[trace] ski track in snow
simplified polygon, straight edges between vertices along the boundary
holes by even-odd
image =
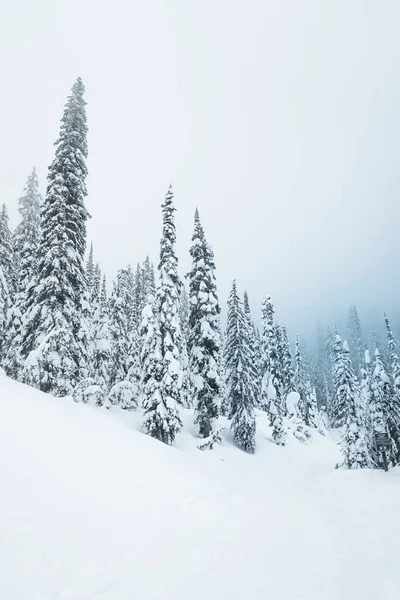
[[[303,600],[397,600],[400,587],[398,560],[400,469],[389,472],[334,470],[339,455],[336,440],[315,434],[312,444],[305,446],[293,438],[285,449],[268,442],[269,431],[265,415],[258,413],[257,453],[251,457],[233,446],[229,427],[223,431],[224,443],[213,451],[199,452],[189,410],[184,414],[186,431],[180,435],[174,448],[167,447],[139,432],[141,415],[114,409],[108,411],[45,395],[4,377],[0,377],[0,469],[2,488],[0,499],[0,599],[14,600],[201,600],[205,598]]]

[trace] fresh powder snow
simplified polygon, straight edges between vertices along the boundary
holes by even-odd
[[[109,410],[50,396],[0,375],[0,470],[3,484],[0,496],[0,598],[7,600],[202,600],[206,598],[306,600],[398,600],[400,585],[398,558],[400,467],[388,471],[334,469],[340,458],[337,430],[333,437],[312,431],[312,441],[304,445],[289,434],[285,448],[272,443],[266,414],[257,410],[256,455],[248,454],[236,448],[227,421],[220,417],[222,443],[214,446],[214,450],[201,452],[191,409],[183,411],[184,428],[172,448],[140,432],[141,412],[128,412],[114,406]]]

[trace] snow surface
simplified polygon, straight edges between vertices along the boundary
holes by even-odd
[[[334,439],[314,434],[312,443],[304,445],[292,438],[286,448],[274,446],[263,414],[258,412],[257,453],[250,456],[234,447],[229,429],[222,431],[223,443],[212,451],[199,451],[190,411],[185,412],[186,433],[178,435],[176,447],[169,448],[139,432],[140,415],[113,408],[109,411],[48,396],[0,375],[0,598],[6,600],[215,600],[246,600],[274,598],[278,600],[390,600],[399,598],[400,470],[388,472],[334,470],[340,456]]]

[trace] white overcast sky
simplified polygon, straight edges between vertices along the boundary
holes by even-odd
[[[160,205],[170,180],[176,196],[178,248],[182,274],[187,271],[193,212],[197,204],[208,238],[215,250],[220,297],[224,305],[232,278],[236,277],[240,289],[247,288],[257,319],[262,296],[271,293],[281,321],[302,331],[318,319],[333,318],[355,301],[362,311],[380,309],[396,312],[400,294],[400,174],[400,2],[396,0],[75,0],[0,0],[0,193],[16,223],[16,203],[32,166],[36,164],[43,191],[63,108],[74,79],[81,74],[87,89],[89,137],[89,238],[94,241],[96,257],[111,278],[119,267],[142,260],[147,252],[157,262],[160,231]]]

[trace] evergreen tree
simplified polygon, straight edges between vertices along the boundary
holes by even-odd
[[[93,347],[92,360],[90,371],[90,375],[94,380],[104,391],[103,397],[110,390],[110,375],[112,371],[111,356],[111,344],[110,321],[109,306],[107,301],[106,288],[106,279],[104,275],[102,283],[102,290],[101,297],[95,300],[93,315],[93,328],[92,343]]]
[[[282,396],[282,381],[280,367],[278,363],[278,352],[276,336],[276,330],[273,317],[274,313],[274,309],[270,297],[268,296],[263,300],[262,309],[263,333],[262,338],[263,366],[262,393],[262,406],[267,410],[273,431],[272,436],[275,442],[280,445],[285,445],[286,433],[283,423],[283,417],[285,413],[285,407]]]
[[[117,280],[113,285],[112,293],[109,302],[109,306],[110,324],[109,328],[110,332],[110,363],[109,378],[111,386],[118,382],[124,380],[127,374],[127,366],[129,346],[128,325],[127,313],[123,293],[125,273],[121,269],[117,276]]]
[[[252,382],[251,355],[248,343],[247,326],[243,311],[242,304],[237,292],[236,284],[234,280],[228,302],[228,311],[226,335],[225,356],[227,391],[229,400],[231,425],[236,443],[244,450],[251,453],[255,452],[255,442],[256,424],[254,412],[255,399],[254,394],[254,386]]]
[[[99,264],[100,263],[96,263],[94,271],[93,284],[91,301],[95,303],[100,302],[101,284],[102,279],[101,274],[101,270]]]
[[[333,373],[334,395],[332,406],[331,422],[333,427],[340,427],[344,425],[346,421],[347,401],[347,397],[341,384],[343,367],[343,353],[342,342],[338,332],[336,332],[332,351],[333,359]]]
[[[9,218],[6,204],[3,204],[0,214],[0,264],[2,267],[3,272],[11,296],[13,297],[15,282],[14,257],[12,237],[9,227]]]
[[[179,309],[181,325],[182,333],[183,337],[188,345],[189,340],[189,336],[190,328],[189,323],[190,315],[189,298],[186,289],[185,285],[182,285],[182,288],[180,298],[180,311]]]
[[[371,401],[371,375],[372,377],[370,355],[367,349],[364,354],[364,362],[363,366],[361,370],[360,381],[360,393],[362,412],[364,419],[364,425],[366,429],[368,435],[370,435],[370,418],[369,414]],[[369,446],[371,446],[371,440],[369,440]]]
[[[66,105],[61,123],[60,136],[56,143],[55,157],[49,169],[47,190],[41,217],[41,234],[38,258],[38,273],[29,299],[30,305],[22,333],[22,354],[26,361],[24,379],[44,391],[59,395],[69,393],[79,379],[81,367],[85,362],[85,348],[81,341],[81,306],[85,283],[84,267],[83,262],[86,243],[86,222],[88,215],[83,201],[87,193],[85,183],[87,172],[85,161],[87,154],[87,131],[83,81],[79,77],[74,84]]]
[[[11,308],[13,299],[14,285],[13,252],[11,236],[8,224],[8,213],[6,205],[3,203],[0,215],[0,360],[4,359],[7,348],[7,332],[11,315]]]
[[[295,342],[294,369],[293,381],[294,389],[299,395],[298,410],[300,419],[307,425],[309,425],[308,405],[307,398],[307,384],[303,364],[299,338],[296,334]]]
[[[7,316],[9,308],[10,303],[10,299],[8,285],[4,273],[2,264],[0,264],[0,359],[2,359],[5,348],[5,340],[7,325]]]
[[[364,363],[365,345],[363,340],[360,322],[356,307],[353,305],[350,309],[348,319],[348,339],[350,350],[350,355],[356,376],[359,376]]]
[[[219,361],[218,370],[220,374],[220,399],[219,403],[220,407],[220,414],[224,416],[228,416],[230,412],[229,400],[227,392],[227,377],[225,361],[225,337],[221,329],[220,334],[220,339],[219,346],[221,350],[219,353]]]
[[[144,309],[144,299],[146,292],[144,289],[144,277],[143,270],[138,262],[135,273],[134,288],[134,300],[133,298],[134,305],[133,312],[135,320],[136,320],[137,328],[139,328],[141,322],[143,307]]]
[[[147,302],[149,297],[155,297],[156,292],[156,288],[153,263],[151,263],[148,255],[147,255],[142,267],[143,275],[143,293],[141,294],[143,303],[142,311]]]
[[[335,379],[337,395],[340,400],[340,405],[345,406],[345,426],[341,443],[342,451],[345,465],[350,469],[363,468],[370,466],[370,459],[364,425],[364,418],[359,386],[354,372],[351,363],[348,343],[344,341],[341,355],[336,355],[340,361],[336,364]]]
[[[37,258],[40,236],[40,215],[42,199],[39,189],[39,182],[35,167],[27,180],[26,186],[24,190],[24,194],[19,200],[19,206],[18,210],[21,216],[20,222],[16,228],[14,235],[13,241],[15,257],[15,262],[18,266],[17,283],[17,293],[27,289],[32,280],[36,276],[37,270]]]
[[[178,260],[175,253],[176,236],[174,218],[175,207],[173,201],[173,193],[170,185],[162,206],[163,230],[160,247],[159,278],[159,285],[156,298],[156,314],[155,323],[151,333],[149,344],[153,348],[147,362],[152,365],[151,372],[157,374],[150,377],[151,385],[151,394],[146,383],[147,392],[143,401],[144,417],[143,427],[148,434],[168,444],[172,444],[182,425],[179,410],[181,399],[182,371],[180,356],[180,350],[182,346],[179,313],[179,300],[181,285],[178,274]]]
[[[280,352],[282,363],[283,389],[284,398],[286,399],[287,395],[294,389],[293,385],[293,363],[291,354],[290,345],[287,333],[285,326],[282,326],[280,334],[281,346]]]
[[[389,403],[387,408],[388,420],[388,424],[391,435],[396,445],[397,450],[395,458],[396,462],[400,462],[400,361],[397,353],[395,340],[389,323],[388,317],[385,314],[385,320],[388,344],[388,356],[391,392],[388,398]]]
[[[86,288],[89,294],[90,299],[92,296],[94,283],[95,273],[95,268],[93,252],[93,242],[91,242],[89,253],[86,265]]]
[[[389,360],[390,364],[390,368],[394,390],[394,392],[399,398],[400,394],[400,361],[397,353],[395,340],[389,323],[388,317],[385,314],[385,321],[387,333],[388,347]]]
[[[215,276],[215,267],[213,253],[206,240],[204,230],[200,221],[198,210],[196,209],[194,220],[194,229],[190,251],[192,266],[189,277],[190,310],[188,322],[189,331],[188,342],[190,372],[192,380],[193,400],[195,411],[195,422],[198,426],[200,437],[206,438],[210,436],[214,428],[214,422],[217,418],[219,413],[220,387],[219,359],[220,349],[220,327],[219,320],[220,308],[218,300]]]
[[[317,346],[314,361],[315,366],[314,369],[314,381],[316,392],[317,403],[319,407],[324,407],[324,411],[329,403],[330,391],[332,386],[331,383],[331,368],[329,355],[327,352],[326,340],[325,340],[321,326],[318,323],[317,332]]]
[[[243,308],[247,331],[248,345],[250,350],[251,362],[252,379],[254,390],[255,406],[259,406],[261,399],[261,369],[260,352],[259,341],[257,338],[256,330],[252,319],[249,301],[247,292],[245,290],[243,301]]]
[[[161,396],[162,359],[161,346],[161,334],[157,317],[155,310],[156,306],[156,299],[150,295],[147,299],[147,303],[142,312],[142,319],[139,331],[141,342],[140,364],[141,370],[141,380],[140,385],[142,406],[144,415],[143,427],[149,435],[166,443],[171,443],[170,428],[173,440],[175,436],[175,420],[177,410],[175,405],[175,411],[171,411],[172,407],[166,404]]]
[[[376,439],[376,434],[387,434],[389,441],[389,445],[387,458],[393,465],[397,463],[398,450],[395,441],[392,437],[388,421],[388,410],[390,406],[392,392],[389,378],[386,372],[378,349],[375,349],[375,361],[371,381],[369,416],[371,431],[371,436],[372,456],[375,466],[382,468],[384,465],[383,455],[381,449],[376,447],[375,441]]]

